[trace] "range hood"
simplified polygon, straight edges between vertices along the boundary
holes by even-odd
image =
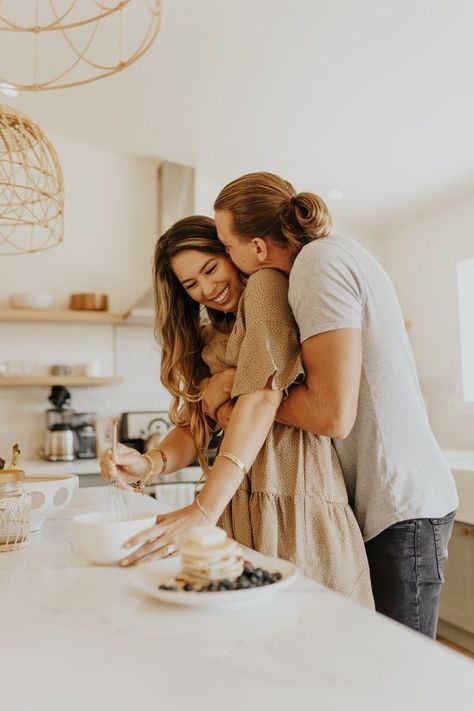
[[[195,178],[195,172],[194,167],[186,166],[172,162],[164,161],[158,169],[158,212],[159,216],[158,223],[160,235],[164,233],[173,223],[182,218],[194,214]],[[154,323],[154,300],[152,287],[134,303],[126,316],[125,324],[132,325],[148,326]]]

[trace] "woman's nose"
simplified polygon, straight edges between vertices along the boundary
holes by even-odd
[[[208,280],[207,280],[203,283],[202,288],[202,292],[205,298],[209,298],[214,295],[215,288],[212,282]]]

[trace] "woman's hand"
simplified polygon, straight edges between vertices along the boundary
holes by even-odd
[[[203,407],[204,411],[211,419],[216,420],[216,411],[221,405],[230,399],[234,381],[236,368],[229,368],[216,374],[209,379],[203,400]]]
[[[189,538],[193,528],[198,525],[209,524],[209,522],[194,502],[190,505],[164,515],[157,516],[156,525],[137,534],[124,544],[126,548],[139,544],[143,544],[138,550],[119,562],[123,567],[138,562],[146,562],[174,555]]]
[[[125,488],[130,484],[138,481],[150,472],[150,464],[149,460],[141,455],[138,451],[120,443],[116,446],[115,459],[111,449],[106,450],[100,459],[101,475],[109,483],[113,481],[121,488]]]

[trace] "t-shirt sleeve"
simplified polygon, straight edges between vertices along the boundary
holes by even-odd
[[[243,335],[239,351],[233,388],[231,396],[235,397],[264,388],[271,377],[272,389],[286,392],[291,384],[304,378],[298,329],[288,302],[288,278],[281,272],[271,269],[264,269],[257,272],[249,278],[243,297],[243,307],[239,327],[243,329]]]
[[[364,299],[355,265],[344,251],[330,245],[309,245],[300,252],[290,273],[289,301],[300,332],[301,343],[311,336],[330,331],[347,328],[353,328],[361,330]]]

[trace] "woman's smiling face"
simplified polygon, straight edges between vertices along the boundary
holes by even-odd
[[[225,312],[236,312],[243,288],[238,270],[228,258],[222,256],[190,249],[176,254],[171,260],[171,266],[175,275],[183,287],[192,299],[208,308]]]

